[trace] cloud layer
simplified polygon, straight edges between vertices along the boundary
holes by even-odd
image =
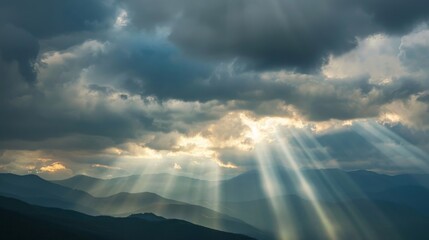
[[[371,146],[371,139],[358,134],[361,128],[352,128],[350,132],[336,132],[354,122],[376,120],[391,131],[426,153],[429,149],[425,141],[429,127],[428,36],[429,3],[423,0],[367,1],[337,0],[313,1],[278,0],[262,1],[257,0],[211,1],[181,0],[172,2],[163,0],[55,1],[0,0],[0,170],[17,172],[38,171],[61,165],[71,174],[80,172],[125,174],[135,167],[161,158],[163,168],[178,171],[216,165],[240,171],[254,166],[255,128],[264,136],[275,133],[269,126],[309,129],[332,156],[324,162],[350,162],[343,167],[398,171],[392,167],[370,164],[374,158],[387,158],[381,150],[373,147],[369,154],[360,154],[365,146]],[[345,138],[352,142],[352,147],[343,145]]]

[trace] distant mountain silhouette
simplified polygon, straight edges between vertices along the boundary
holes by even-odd
[[[229,232],[240,233],[259,238],[260,239],[270,239],[269,235],[240,220],[198,205],[193,205],[182,202],[167,199],[152,193],[119,193],[108,197],[98,198],[92,196],[83,191],[70,189],[50,182],[33,175],[20,176],[11,174],[0,174],[0,195],[16,198],[32,204],[49,207],[53,207],[74,210],[88,214],[93,215],[127,216],[132,214],[150,212],[167,218],[182,219],[199,225]]]
[[[219,192],[220,201],[245,201],[261,199],[266,197],[259,171],[253,170],[230,179],[218,182],[213,182],[166,174],[160,174],[124,177],[109,179],[99,179],[80,175],[61,181],[55,181],[55,183],[74,189],[82,190],[96,196],[108,196],[122,192],[152,192],[173,199],[198,204],[212,201],[212,192]],[[303,174],[314,189],[319,200],[338,201],[366,197],[368,193],[374,193],[401,186],[421,186],[429,189],[429,174],[408,174],[391,176],[363,170],[348,172],[336,169],[326,169],[322,170],[302,170]],[[275,193],[279,196],[288,195],[298,195],[304,198],[306,197],[297,181],[292,170],[272,169],[282,187],[282,192]],[[170,184],[170,188],[165,191],[165,187],[172,178],[175,182]]]
[[[180,220],[171,220],[153,221],[138,217],[133,216],[125,218],[101,217],[95,217],[72,211],[58,209],[33,206],[12,198],[0,197],[0,215],[1,235],[2,239],[107,239],[175,239],[179,240],[198,239],[211,239],[215,240],[222,239],[252,239],[243,235],[233,234],[219,231],[199,226]]]
[[[176,176],[164,173],[162,174],[158,174],[134,175],[126,177],[121,177],[109,179],[99,179],[82,175],[78,175],[68,179],[52,182],[73,189],[82,190],[89,193],[94,196],[101,197],[111,196],[112,195],[123,192],[134,193],[147,192],[151,192],[170,198],[177,200],[181,200],[189,202],[189,196],[198,197],[196,194],[217,184],[216,182],[209,181],[180,176]]]
[[[83,191],[70,189],[47,181],[35,175],[30,175],[20,176],[6,173],[8,174],[0,174],[0,195],[16,198],[32,204],[49,207],[53,207],[67,209],[71,209],[93,215],[99,214],[99,212],[80,203],[90,202],[93,198],[91,195]]]
[[[418,211],[429,215],[429,189],[419,186],[402,186],[393,188],[379,192],[369,194],[370,199],[381,200],[391,202],[403,205],[405,205]]]
[[[406,175],[390,176],[362,170],[358,171],[347,172],[335,169],[327,169],[323,170],[301,170],[307,181],[312,187],[319,200],[336,201],[340,201],[358,198],[365,198],[369,194],[403,186],[419,186],[429,188],[429,175]],[[267,197],[266,196],[259,171],[251,171],[222,182],[218,187],[223,201],[245,201],[262,199]],[[290,195],[296,195],[307,198],[293,171],[287,170],[275,169],[273,172],[276,176],[282,191],[277,193],[277,196]]]
[[[230,179],[217,182],[211,182],[189,178],[183,180],[198,192],[187,195],[176,191],[173,195],[192,199],[207,207],[200,206],[164,198],[155,193],[129,193],[121,192],[108,197],[96,198],[79,190],[74,190],[48,182],[35,176],[0,175],[0,195],[17,196],[21,199],[57,206],[65,204],[64,208],[73,209],[89,213],[139,217],[152,219],[151,215],[141,215],[137,213],[152,212],[163,217],[183,219],[201,225],[229,232],[242,233],[260,239],[268,239],[273,238],[267,232],[274,234],[279,227],[290,224],[298,232],[301,239],[325,239],[321,222],[318,218],[312,202],[308,200],[295,176],[293,171],[274,169],[273,173],[282,188],[270,198],[266,196],[259,171],[251,171]],[[339,239],[429,239],[428,187],[429,175],[413,175],[409,174],[392,176],[366,171],[357,171],[347,172],[335,169],[324,170],[303,170],[302,172],[308,182],[312,185],[320,206],[330,218],[331,223],[338,231]],[[121,190],[154,188],[175,180],[180,182],[183,177],[174,177],[164,174],[149,176],[102,180],[83,176],[78,176],[58,183],[71,186],[76,189],[96,189],[100,191],[112,184],[112,193]],[[292,222],[278,224],[279,217],[291,216]],[[218,199],[203,198],[213,191],[219,191]],[[33,185],[42,190],[28,193],[28,189]],[[9,187],[4,187],[4,176],[12,182]],[[272,205],[273,201],[288,208],[279,209]],[[186,188],[185,184],[173,183],[172,187]],[[216,203],[218,212],[208,209]],[[157,183],[150,183],[149,179],[157,179]],[[17,177],[29,179],[10,180]]]
[[[144,214],[138,213],[140,214],[133,214],[128,217],[133,218],[137,218],[142,219],[148,221],[155,222],[164,221],[167,219],[156,215],[152,213],[142,213]]]
[[[391,240],[396,239],[429,239],[429,215],[423,214],[412,209],[406,206],[384,201],[375,201],[362,199],[358,200],[339,202],[319,202],[319,206],[323,209],[330,218],[330,224],[338,230],[337,238],[346,240],[357,239],[387,239]],[[235,202],[224,202],[220,204],[222,212],[241,219],[259,228],[269,232],[275,232],[279,215],[281,220],[290,217],[291,222],[282,222],[282,226],[292,225],[300,239],[330,239],[325,236],[323,227],[310,201],[292,195],[279,197],[273,199],[278,203],[288,207],[282,210],[273,208],[269,199],[262,199],[249,201]]]

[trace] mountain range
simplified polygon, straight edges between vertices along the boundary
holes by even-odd
[[[95,197],[83,191],[72,189],[49,182],[35,175],[29,175],[21,176],[10,174],[0,174],[0,195],[15,198],[33,204],[49,207],[53,207],[73,210],[92,215],[127,216],[131,214],[150,212],[167,218],[182,219],[200,225],[211,228],[230,232],[246,234],[261,239],[269,238],[269,235],[240,220],[212,210],[207,208],[178,201],[167,199],[153,193],[144,192],[142,193],[127,193],[123,192],[107,197]]]
[[[219,230],[247,235],[259,239],[275,239],[275,234],[281,226],[292,227],[300,239],[326,239],[318,211],[315,206],[324,211],[331,224],[337,229],[338,239],[382,239],[387,237],[391,239],[429,239],[429,209],[428,205],[429,195],[429,175],[402,175],[392,176],[366,171],[355,171],[349,172],[333,169],[325,170],[302,170],[303,176],[311,185],[317,199],[309,199],[297,181],[295,173],[288,170],[277,170],[272,177],[278,181],[281,188],[274,196],[267,196],[258,171],[251,171],[230,179],[214,182],[164,174],[145,176],[134,176],[111,179],[100,179],[84,176],[76,176],[67,180],[49,182],[34,175],[19,176],[11,174],[0,174],[0,195],[16,198],[36,205],[74,210],[91,215],[107,215],[119,217],[132,216],[157,221],[163,218],[183,219],[192,223]],[[184,188],[188,185],[197,193],[176,191],[171,195],[179,198],[174,200],[158,195],[167,191],[159,186],[168,185],[172,189],[176,189],[176,181],[179,188]],[[210,192],[217,191],[218,198],[210,199]],[[194,199],[193,203],[186,203],[183,199]],[[157,179],[155,183],[147,179]],[[287,222],[286,215],[290,218]]]
[[[195,225],[182,220],[177,220],[159,219],[156,221],[139,216],[131,216],[123,218],[117,218],[105,216],[94,217],[73,211],[51,208],[30,205],[21,201],[12,198],[0,197],[0,223],[2,227],[2,238],[7,239],[89,239],[175,239],[179,240],[198,239],[226,239],[237,240],[252,239],[242,235],[223,232]]]

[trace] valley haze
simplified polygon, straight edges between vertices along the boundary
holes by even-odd
[[[425,0],[80,0],[0,0],[0,223],[4,228],[0,239],[204,239],[327,240],[429,239],[429,2]]]

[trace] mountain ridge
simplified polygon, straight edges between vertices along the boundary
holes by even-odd
[[[96,217],[87,215],[73,211],[54,208],[49,208],[30,205],[18,200],[10,198],[0,197],[0,222],[2,225],[2,235],[10,239],[30,239],[35,237],[45,239],[143,239],[147,238],[154,239],[205,239],[252,239],[243,235],[223,232],[203,227],[181,220],[166,220],[158,222],[148,221],[134,217],[122,218],[117,218],[104,216]],[[27,231],[21,231],[22,227]]]

